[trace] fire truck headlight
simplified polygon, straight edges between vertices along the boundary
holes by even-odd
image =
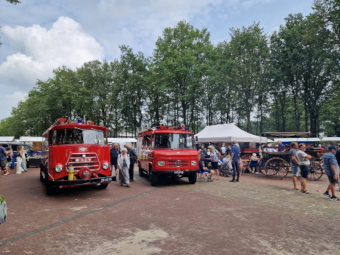
[[[103,163],[102,168],[104,169],[108,169],[109,167],[109,163]]]
[[[192,159],[191,164],[192,166],[196,166],[197,165],[197,161],[193,160]]]
[[[158,166],[165,166],[165,161],[158,161]]]
[[[57,166],[56,164],[55,171],[59,173],[60,172],[63,170],[63,166],[59,164]]]

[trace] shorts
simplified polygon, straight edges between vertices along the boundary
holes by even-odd
[[[218,162],[211,162],[212,169],[218,169],[219,167],[218,166]]]
[[[292,172],[293,176],[298,176],[300,171],[300,167],[292,163],[291,164]]]
[[[208,170],[199,170],[199,174],[210,173],[211,173],[211,170],[207,169]]]
[[[7,159],[3,159],[5,160],[0,160],[0,166],[2,170],[6,170],[5,169],[7,163]]]
[[[300,165],[301,174],[301,178],[302,176],[303,178],[308,179],[308,175],[310,171],[309,166],[304,165]]]
[[[336,179],[334,179],[334,175],[327,175],[330,183],[333,184],[337,184],[338,182],[338,180]]]
[[[6,162],[6,167],[11,167],[12,162]]]

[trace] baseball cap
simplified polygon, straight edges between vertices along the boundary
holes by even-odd
[[[333,145],[332,145],[327,148],[330,150],[335,149],[336,151],[336,147]]]

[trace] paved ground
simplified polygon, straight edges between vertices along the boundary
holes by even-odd
[[[290,178],[283,180],[272,180],[260,175],[244,174],[240,183],[230,183],[228,178],[223,177],[211,183],[199,182],[191,186],[186,179],[167,182],[159,187],[152,187],[146,179],[137,176],[136,181],[131,184],[131,188],[121,187],[114,182],[105,190],[98,190],[92,187],[86,187],[63,190],[56,196],[46,196],[42,185],[39,181],[39,170],[30,168],[29,172],[16,176],[13,169],[10,176],[0,176],[0,194],[6,196],[9,209],[8,221],[0,226],[0,254],[131,254],[135,255],[160,254],[314,254],[340,254],[340,243],[337,230],[340,219],[340,203],[330,201],[322,197],[322,192],[328,184],[325,176],[318,182],[308,182],[308,188],[313,194],[309,195],[293,190]]]

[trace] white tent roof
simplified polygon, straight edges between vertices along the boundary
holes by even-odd
[[[197,136],[198,140],[198,142],[230,142],[234,141],[239,142],[248,142],[263,143],[267,143],[267,139],[266,137],[262,137],[251,134],[239,128],[234,124],[220,124],[218,125],[214,125],[205,127],[202,131],[196,134],[195,137]]]
[[[25,136],[21,136],[19,140],[21,142],[43,142],[43,137],[35,137]]]
[[[111,143],[119,143],[121,144],[129,142],[133,143],[134,141],[136,144],[137,140],[134,138],[108,138],[108,142]]]
[[[0,142],[13,142],[14,140],[14,136],[0,136]]]

